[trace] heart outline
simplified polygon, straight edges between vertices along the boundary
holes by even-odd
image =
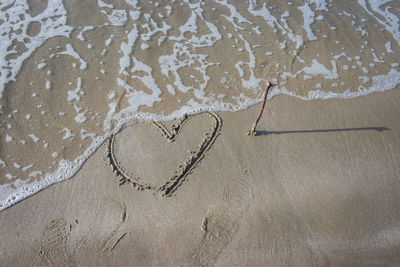
[[[198,150],[194,152],[194,156],[190,156],[188,160],[185,160],[184,164],[179,166],[178,170],[160,186],[156,186],[142,182],[140,178],[131,177],[117,161],[114,152],[114,144],[117,133],[112,135],[109,140],[108,151],[107,157],[111,166],[117,177],[120,177],[119,182],[120,186],[126,183],[130,183],[139,190],[143,191],[143,190],[147,189],[159,192],[163,192],[162,195],[166,197],[170,196],[181,186],[185,179],[200,162],[204,157],[206,153],[211,147],[220,133],[222,125],[222,120],[216,113],[210,111],[206,112],[214,119],[214,126],[211,132],[207,132],[201,141]],[[177,126],[172,125],[172,133],[163,125],[157,121],[153,121],[153,125],[154,123],[170,143],[176,139],[185,123],[197,115],[185,115],[179,122]]]

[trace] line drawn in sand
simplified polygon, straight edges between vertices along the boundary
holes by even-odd
[[[160,185],[154,185],[143,182],[141,178],[129,175],[119,163],[115,156],[114,149],[114,143],[117,134],[111,135],[109,143],[107,156],[114,172],[116,173],[117,177],[120,177],[119,182],[120,185],[127,183],[131,184],[139,190],[149,189],[158,192],[162,192],[162,196],[171,196],[184,181],[187,176],[200,162],[204,157],[206,153],[212,146],[220,132],[222,125],[222,120],[215,112],[207,112],[214,120],[214,125],[209,133],[208,131],[200,142],[198,150],[193,152],[191,156],[185,161],[171,177],[166,179],[166,182]],[[196,116],[197,115],[185,115],[178,123],[177,125],[172,125],[172,129],[169,131],[164,125],[159,122],[155,121],[153,123],[161,132],[164,137],[170,142],[172,142],[176,139],[182,128],[188,120]]]
[[[202,229],[205,232],[199,246],[195,251],[190,259],[190,263],[195,266],[206,266],[214,264],[222,251],[231,241],[238,229],[238,223],[243,214],[244,214],[252,202],[253,195],[251,186],[246,182],[242,180],[236,180],[227,186],[224,193],[224,204],[214,210],[203,220]]]
[[[36,251],[42,261],[46,263],[51,266],[76,266],[71,254],[68,249],[68,240],[71,229],[71,224],[69,224],[63,219],[55,219],[57,220],[52,220],[45,225],[40,234],[40,237],[36,243]]]

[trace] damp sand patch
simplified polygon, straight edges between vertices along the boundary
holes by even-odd
[[[140,190],[152,190],[157,192],[161,192],[163,196],[170,196],[181,186],[188,176],[199,164],[213,145],[221,130],[222,124],[221,118],[215,112],[208,112],[198,115],[186,115],[176,123],[168,126],[156,121],[139,123],[129,126],[119,133],[111,136],[109,143],[107,156],[110,164],[115,174],[119,179],[119,185],[130,184]],[[196,127],[192,127],[192,123],[196,124]],[[181,131],[183,136],[180,139]]]

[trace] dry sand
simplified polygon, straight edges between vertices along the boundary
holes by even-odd
[[[400,90],[395,90],[350,100],[303,101],[287,96],[279,96],[268,102],[265,113],[258,126],[261,136],[246,136],[258,112],[259,105],[246,111],[233,113],[219,113],[223,123],[221,132],[205,156],[170,198],[151,190],[138,191],[130,184],[119,185],[107,158],[107,144],[103,145],[86,163],[77,175],[70,180],[54,185],[0,213],[0,263],[4,266],[55,265],[87,266],[212,265],[227,266],[240,265],[281,266],[397,266],[400,262],[400,119]],[[205,133],[210,131],[214,122],[206,113],[193,118],[183,126],[175,142],[169,143],[151,123],[141,123],[130,126],[116,136],[115,156],[127,173],[151,184],[160,184],[167,180],[189,156],[188,150],[196,150]]]

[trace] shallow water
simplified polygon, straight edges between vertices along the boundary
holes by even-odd
[[[357,97],[380,91],[391,90],[400,83],[399,62],[400,31],[399,26],[400,2],[383,0],[334,1],[314,0],[283,2],[279,1],[142,1],[63,1],[59,0],[39,1],[9,1],[0,3],[0,82],[1,102],[0,195],[0,211],[45,187],[73,176],[87,159],[109,136],[123,125],[138,119],[170,120],[188,113],[196,113],[208,110],[221,110],[238,111],[260,102],[267,80],[277,83],[268,98],[284,93],[304,100]]]

